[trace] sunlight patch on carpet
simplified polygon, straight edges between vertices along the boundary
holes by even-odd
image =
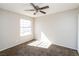
[[[50,42],[43,32],[41,32],[41,39],[33,42],[27,45],[38,47],[45,48],[49,48],[52,43]]]

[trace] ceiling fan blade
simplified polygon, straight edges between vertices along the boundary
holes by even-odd
[[[26,11],[36,11],[34,9],[30,9],[28,10],[23,10]]]
[[[46,14],[46,12],[42,11],[40,11],[41,13]]]
[[[49,6],[45,6],[38,9],[40,9],[40,10],[49,8]]]
[[[37,10],[36,6],[32,3],[29,3],[35,8],[33,9]]]

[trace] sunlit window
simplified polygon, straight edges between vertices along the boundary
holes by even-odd
[[[32,33],[32,29],[31,22],[30,20],[22,19],[20,19],[20,36],[24,36],[29,35]]]

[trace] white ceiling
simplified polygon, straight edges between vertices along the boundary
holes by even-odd
[[[30,17],[35,17],[44,16],[45,14],[43,14],[39,12],[35,15],[33,15],[34,11],[25,11],[23,10],[33,9],[33,8],[29,3],[23,4],[25,3],[0,3],[0,8],[8,10],[14,12],[19,13],[25,15],[32,16]],[[36,6],[37,5],[40,7],[41,7],[49,5],[49,8],[44,10],[46,12],[46,15],[50,14],[60,12],[71,9],[78,8],[79,6],[79,4],[77,3],[38,3],[38,5],[36,2]]]

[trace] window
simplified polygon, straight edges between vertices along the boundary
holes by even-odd
[[[20,36],[24,36],[28,35],[32,33],[32,29],[31,22],[30,20],[22,19],[20,21]]]

